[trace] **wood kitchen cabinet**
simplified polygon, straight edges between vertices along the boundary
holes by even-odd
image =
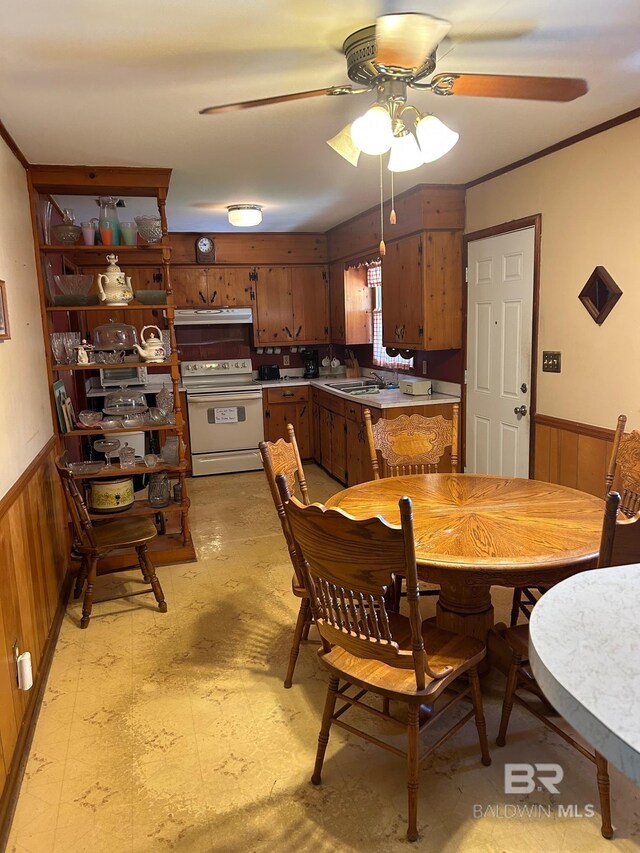
[[[347,424],[345,414],[345,400],[318,389],[314,388],[313,393],[313,410],[312,414],[316,439],[315,453],[314,458],[329,473],[342,483],[347,483]]]
[[[171,277],[175,306],[180,308],[245,307],[253,306],[254,294],[255,268],[251,267],[231,267],[219,268],[182,266],[172,268]]]
[[[265,440],[274,442],[281,438],[287,439],[287,424],[291,423],[294,428],[301,458],[308,459],[313,457],[313,443],[310,392],[309,386],[284,387],[264,389],[263,396],[264,431]]]
[[[331,342],[346,345],[370,344],[372,340],[372,289],[367,286],[366,267],[346,269],[343,262],[331,264],[329,274]]]
[[[382,292],[383,342],[385,346],[429,351],[461,348],[462,344],[462,231],[435,231],[416,234],[388,244],[382,271],[383,288]]]
[[[279,267],[256,267],[256,315],[254,323],[254,343],[259,346],[271,344],[290,345],[303,345],[325,343],[329,341],[329,320],[328,279],[325,266],[285,266]]]

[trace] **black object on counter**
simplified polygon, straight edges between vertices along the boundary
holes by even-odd
[[[258,371],[259,379],[264,381],[273,380],[280,380],[280,370],[278,365],[262,365],[258,367]]]
[[[317,378],[319,375],[319,359],[317,350],[305,350],[307,349],[299,351],[304,361],[304,371],[303,378]]]

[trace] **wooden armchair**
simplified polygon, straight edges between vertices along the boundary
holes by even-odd
[[[72,523],[74,536],[73,549],[81,560],[80,569],[76,579],[74,597],[79,598],[86,580],[86,586],[82,609],[81,628],[88,628],[93,604],[93,591],[96,580],[99,560],[115,549],[130,548],[135,550],[144,581],[150,584],[149,588],[122,596],[116,596],[102,601],[154,592],[160,612],[167,612],[167,604],[153,564],[148,554],[147,545],[157,534],[153,521],[147,517],[129,517],[110,520],[94,525],[87,510],[85,503],[64,457],[59,457],[56,462]]]
[[[548,703],[537,684],[530,669],[528,655],[529,624],[508,627],[504,635],[513,655],[508,674],[499,732],[496,742],[498,746],[504,746],[514,699],[526,709],[596,765],[601,811],[601,833],[606,838],[612,838],[611,813],[608,768],[606,759],[596,751],[590,752],[517,692],[521,689],[536,694],[548,708]],[[607,496],[598,564],[598,569],[635,562],[640,551],[640,511],[632,519],[624,515],[617,519],[618,509],[621,504],[620,494],[614,492]]]
[[[609,465],[606,476],[604,494],[605,500],[614,487],[622,495],[619,511],[631,518],[640,508],[640,433],[635,431],[628,435],[623,434],[628,417],[622,413],[618,418]],[[529,620],[532,608],[547,588],[542,586],[536,587],[519,587],[514,589],[510,622],[511,628],[516,624],[521,613]],[[640,548],[628,562],[632,563],[640,560]]]
[[[310,503],[304,473],[293,426],[289,423],[287,427],[288,441],[280,439],[276,442],[260,442],[259,448],[266,476],[287,545],[294,572],[292,580],[292,590],[294,595],[300,599],[300,605],[292,642],[289,663],[284,683],[284,688],[290,688],[298,656],[301,640],[307,639],[312,619],[308,595],[297,562],[294,542],[276,483],[276,475],[283,474],[291,492],[295,491],[297,486],[305,506]]]
[[[379,419],[374,425],[369,408],[364,409],[364,419],[374,481],[380,478],[379,456],[382,463],[383,476],[399,476],[408,474],[437,473],[439,464],[447,446],[451,446],[451,471],[457,473],[458,455],[458,429],[459,405],[454,403],[451,422],[440,415],[433,417],[426,417],[417,414],[409,416],[404,415],[391,419]]]
[[[471,718],[475,717],[483,765],[490,764],[477,666],[487,653],[481,640],[444,631],[421,621],[411,502],[409,498],[400,499],[401,527],[390,525],[378,517],[358,521],[339,510],[328,510],[322,505],[305,506],[290,495],[285,476],[277,476],[280,493],[295,542],[295,548],[309,594],[313,616],[321,637],[320,661],[330,673],[312,780],[318,786],[332,724],[407,759],[408,775],[408,841],[417,840],[417,810],[418,770],[421,762]],[[407,704],[407,747],[406,752],[343,720],[344,713],[355,707],[380,719],[395,720],[386,711],[388,699]],[[474,706],[420,756],[420,734],[447,709],[468,697]],[[386,611],[385,596],[398,569],[407,579],[409,618]],[[382,711],[361,699],[368,693],[382,697]],[[450,694],[444,707],[435,712],[434,703],[447,690]],[[420,725],[419,711],[421,705],[428,707],[427,720]],[[469,679],[459,688],[451,685],[465,672]]]

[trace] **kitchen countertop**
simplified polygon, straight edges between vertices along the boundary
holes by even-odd
[[[558,712],[601,754],[636,783],[640,783],[640,717],[637,710],[640,705],[640,633],[637,616],[640,605],[640,564],[582,572],[555,585],[539,600],[531,614],[529,650],[532,669],[541,689]]]
[[[405,394],[398,390],[382,390],[374,394],[352,394],[328,387],[329,383],[356,382],[358,378],[348,378],[344,376],[322,377],[315,379],[306,379],[302,377],[293,376],[286,379],[264,381],[260,379],[259,383],[264,389],[291,386],[312,386],[353,402],[362,403],[369,407],[381,409],[400,407],[413,407],[460,402],[460,397],[444,393],[434,392],[429,396],[414,396]],[[362,379],[368,379],[364,375]]]

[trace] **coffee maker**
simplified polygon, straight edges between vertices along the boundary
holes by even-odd
[[[319,375],[319,365],[318,350],[301,350],[301,354],[304,362],[304,378],[317,378]]]

